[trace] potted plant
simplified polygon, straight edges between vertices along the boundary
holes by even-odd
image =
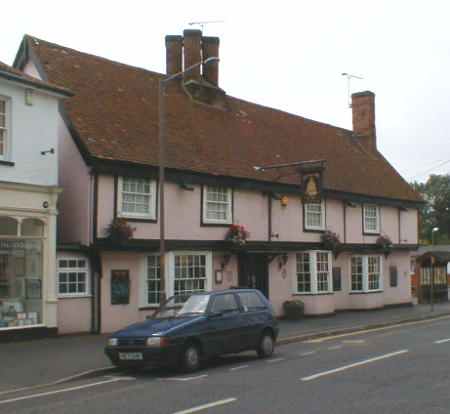
[[[122,242],[128,240],[132,238],[133,234],[136,229],[131,227],[125,219],[121,218],[114,218],[106,230],[108,235],[111,241],[118,242]]]
[[[286,319],[291,320],[298,320],[304,317],[304,303],[300,300],[296,299],[294,300],[288,300],[283,303],[283,308]]]
[[[331,231],[328,230],[323,233],[321,237],[321,241],[323,245],[325,250],[331,250],[334,254],[336,258],[339,253],[341,248],[341,243],[338,235],[335,233]]]
[[[381,235],[377,238],[376,243],[377,247],[383,252],[386,257],[391,253],[392,249],[392,242],[388,235]]]
[[[226,234],[225,239],[225,240],[230,241],[234,244],[240,246],[244,246],[247,240],[247,239],[250,235],[250,234],[245,228],[243,225],[233,224],[231,224]]]

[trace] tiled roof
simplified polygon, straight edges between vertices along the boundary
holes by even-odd
[[[358,142],[350,131],[231,97],[226,95],[226,110],[194,102],[179,88],[172,88],[167,100],[167,165],[172,168],[210,174],[293,184],[298,184],[298,176],[292,171],[256,172],[252,166],[307,160],[326,159],[327,165],[324,177],[325,189],[400,200],[421,201],[420,197],[403,179],[381,154],[369,154]],[[26,36],[24,41],[31,47],[49,81],[73,90],[76,96],[65,102],[66,109],[83,145],[91,156],[100,159],[129,161],[134,163],[158,166],[158,82],[162,74],[126,65]]]
[[[17,69],[10,66],[0,61],[0,77],[5,77],[11,80],[16,80],[32,86],[65,95],[71,96],[72,94],[69,90],[48,82],[43,81],[30,76]]]

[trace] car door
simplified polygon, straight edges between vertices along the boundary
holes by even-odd
[[[270,317],[269,311],[266,305],[256,291],[245,291],[237,293],[243,311],[241,317],[241,322],[243,335],[241,340],[245,345],[245,349],[255,349],[258,345],[262,329],[266,326]]]
[[[239,335],[241,326],[240,323],[241,310],[234,294],[232,293],[225,293],[223,294],[214,295],[209,311],[208,316],[209,345],[215,354],[230,353],[239,351]]]

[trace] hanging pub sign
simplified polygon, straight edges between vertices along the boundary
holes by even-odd
[[[325,161],[319,161],[317,162],[310,162],[302,164],[298,167],[298,171],[300,175],[301,184],[302,196],[303,203],[320,203],[322,199],[322,180],[323,172],[325,168]]]
[[[129,304],[130,298],[130,279],[129,270],[111,270],[111,305]]]

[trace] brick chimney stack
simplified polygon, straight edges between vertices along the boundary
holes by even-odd
[[[184,66],[183,70],[201,61],[202,61],[202,53],[201,46],[202,32],[199,30],[184,30]],[[193,80],[200,81],[201,75],[201,67],[199,66],[194,69],[188,72],[184,76],[184,81]]]
[[[193,65],[205,60],[210,57],[219,57],[219,37],[202,37],[202,32],[199,30],[185,30],[182,36],[167,35],[165,39],[166,47],[166,71],[168,76],[182,71]],[[184,81],[194,80],[199,82],[203,79],[214,86],[218,87],[219,62],[215,61],[203,66],[199,66],[184,75]]]
[[[166,47],[166,71],[169,76],[176,73],[181,72],[182,68],[182,46],[183,40],[182,36],[167,35],[165,39]]]
[[[364,91],[362,92],[352,94],[352,109],[353,129],[354,133],[358,135],[361,142],[368,150],[373,152],[377,150],[375,119],[375,94],[370,91]]]
[[[203,55],[203,59],[205,60],[210,57],[219,57],[219,37],[203,37],[202,45]],[[214,86],[218,86],[219,66],[219,62],[215,61],[204,66],[203,69],[203,75],[204,79],[214,85]]]

